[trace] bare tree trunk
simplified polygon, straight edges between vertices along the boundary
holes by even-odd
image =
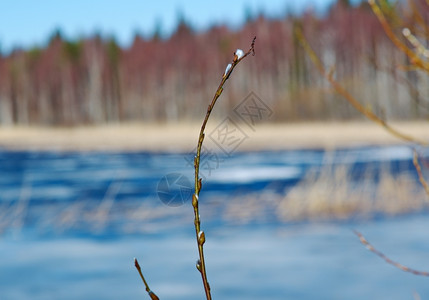
[[[11,99],[8,97],[4,95],[0,94],[0,124],[3,125],[8,126],[13,125],[13,114],[12,110]]]
[[[101,123],[105,121],[105,115],[103,106],[102,101],[102,89],[101,66],[101,60],[94,50],[88,60],[90,63],[89,65],[87,91],[87,107],[88,121],[96,123]]]

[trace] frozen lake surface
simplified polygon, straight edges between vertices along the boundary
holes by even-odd
[[[195,267],[198,254],[194,234],[192,209],[187,197],[186,180],[167,191],[161,183],[177,173],[192,182],[192,154],[142,153],[0,151],[0,299],[148,299],[133,262],[134,257],[138,258],[151,287],[162,299],[204,299],[200,276]],[[347,167],[347,179],[352,189],[359,189],[371,170],[370,183],[376,185],[386,171],[394,177],[406,175],[406,182],[418,182],[412,162],[412,149],[406,146],[353,148],[328,152],[320,150],[238,153],[228,157],[212,152],[202,166],[203,188],[201,195],[202,225],[207,237],[205,250],[208,274],[214,299],[414,299],[416,292],[423,300],[429,297],[429,278],[414,276],[387,264],[364,247],[353,233],[353,228],[362,232],[373,245],[391,258],[417,270],[429,270],[429,220],[425,205],[414,211],[376,213],[358,217],[337,218],[312,221],[311,217],[295,220],[281,219],[274,209],[261,212],[255,202],[263,200],[251,196],[257,194],[280,200],[307,177],[310,171],[323,174],[323,168]],[[239,196],[239,207],[248,214],[238,215],[230,206]],[[177,192],[183,192],[181,200],[165,203],[165,198],[177,196]],[[423,164],[429,154],[421,150]]]
[[[426,215],[421,215],[355,224],[309,224],[274,226],[238,226],[207,229],[206,257],[209,280],[215,299],[411,299],[416,292],[424,299],[429,296],[428,278],[411,275],[389,265],[363,247],[350,229],[355,228],[364,233],[369,241],[392,258],[417,269],[429,270],[429,222]],[[0,241],[0,299],[147,299],[143,285],[133,265],[133,256],[138,258],[151,287],[162,299],[204,299],[200,276],[195,267],[197,257],[196,244],[190,226],[185,232],[174,231],[161,234],[110,238],[27,238],[23,235],[2,237]]]

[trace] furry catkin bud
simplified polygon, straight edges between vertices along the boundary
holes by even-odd
[[[241,49],[237,49],[234,54],[234,57],[233,62],[236,62],[243,57],[244,53]]]
[[[237,59],[241,59],[242,58],[244,54],[243,50],[239,49],[237,49],[235,53],[235,54],[237,57]]]
[[[228,64],[226,68],[223,76],[225,77],[231,68],[233,66],[230,64]]]

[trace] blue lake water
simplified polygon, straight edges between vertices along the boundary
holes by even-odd
[[[192,209],[189,198],[193,184],[192,154],[136,152],[90,152],[14,151],[0,150],[0,299],[117,299],[148,298],[133,264],[133,258],[137,257],[152,288],[163,299],[204,299],[200,276],[195,267],[197,256]],[[228,156],[217,153],[209,153],[202,157],[201,172],[203,187],[200,197],[202,224],[207,236],[206,251],[208,274],[215,299],[413,299],[415,292],[423,299],[429,297],[429,278],[415,276],[390,266],[361,245],[351,229],[358,229],[377,247],[393,259],[416,269],[429,270],[429,223],[425,204],[411,210],[393,212],[388,208],[356,216],[351,212],[347,218],[326,218],[314,221],[312,215],[290,220],[278,216],[277,203],[308,179],[308,174],[314,173],[320,185],[322,176],[336,175],[336,169],[345,168],[350,195],[361,189],[377,190],[388,172],[396,185],[395,178],[405,178],[406,185],[421,190],[412,161],[412,148],[407,146],[364,147],[332,151],[316,150],[297,150],[270,152],[238,152]],[[418,149],[425,174],[429,151]],[[409,197],[420,197],[425,201],[423,194],[410,189]],[[308,191],[313,187],[309,180]]]

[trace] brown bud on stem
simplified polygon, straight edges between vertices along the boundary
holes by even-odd
[[[198,196],[195,194],[193,194],[192,200],[192,204],[194,208],[197,207],[198,203]]]
[[[198,235],[198,242],[201,246],[202,245],[205,243],[205,233],[202,231],[200,231]]]
[[[159,300],[158,296],[154,293],[151,291],[150,290],[149,295],[152,300]]]

